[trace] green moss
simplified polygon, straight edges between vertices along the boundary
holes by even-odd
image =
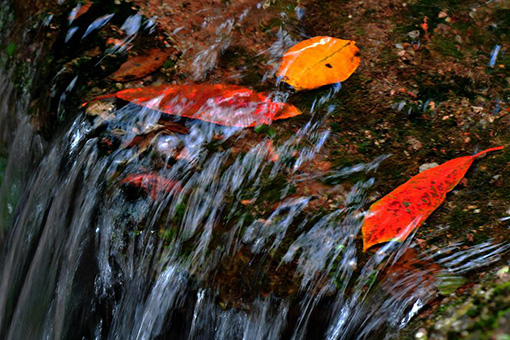
[[[269,129],[270,131],[270,126],[266,124],[256,126],[253,130],[257,133],[268,133]]]
[[[473,289],[462,297],[458,298],[452,302],[445,304],[436,311],[430,333],[432,338],[462,339],[474,339],[473,336],[477,339],[487,340],[496,338],[496,334],[502,334],[500,330],[504,330],[506,321],[510,312],[510,282],[498,283],[491,283],[490,280]]]
[[[182,202],[178,204],[177,203],[176,212],[174,218],[176,218],[178,220],[182,220],[187,209],[187,207],[186,203]]]
[[[373,148],[373,143],[370,141],[364,141],[358,144],[358,152],[362,154],[366,154],[370,152]]]
[[[438,276],[436,285],[441,295],[449,295],[455,292],[459,287],[463,286],[466,282],[466,278],[460,276],[456,276],[450,275],[444,273],[440,273]]]
[[[456,59],[463,59],[464,55],[455,43],[452,42],[451,38],[437,38],[433,40],[432,48],[438,51],[441,55],[449,57],[452,57]]]
[[[6,48],[6,52],[11,58],[14,54],[15,50],[15,44],[16,43],[12,42],[8,44]]]
[[[164,231],[160,233],[160,238],[164,241],[165,245],[169,245],[172,242],[176,235],[177,234],[175,229],[173,228],[168,228],[170,229],[165,229]]]

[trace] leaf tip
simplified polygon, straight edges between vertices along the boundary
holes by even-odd
[[[495,147],[484,150],[478,153],[473,156],[475,158],[479,157],[489,152],[498,151],[504,149],[504,146],[497,146],[499,147]]]
[[[293,117],[302,114],[302,112],[296,107],[294,105],[285,103],[281,108],[275,115],[273,118],[274,120],[281,119],[285,119]]]
[[[363,237],[363,252],[366,253],[367,251],[368,250],[378,242],[370,241],[366,234],[362,229]]]

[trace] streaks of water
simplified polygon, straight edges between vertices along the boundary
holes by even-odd
[[[197,53],[193,61],[192,68],[193,66],[193,77],[196,81],[204,79],[208,71],[210,71],[216,65],[219,55],[224,52],[231,42],[230,35],[235,23],[235,19],[228,19],[216,29],[216,38],[214,43],[207,48]]]
[[[102,16],[93,21],[87,28],[82,38],[82,39],[86,37],[95,30],[102,28],[105,25],[112,19],[115,14],[109,14]]]
[[[492,50],[490,59],[489,63],[489,67],[493,68],[495,66],[498,55],[501,48],[501,46],[499,45],[495,45],[494,49]]]
[[[142,15],[138,14],[134,14],[136,15],[129,16],[125,21],[121,27],[121,31],[122,30],[129,36],[131,36],[137,34],[140,29],[142,25]]]

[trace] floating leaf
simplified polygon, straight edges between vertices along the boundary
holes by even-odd
[[[132,58],[128,60],[115,72],[110,76],[114,81],[125,82],[145,77],[146,76],[163,66],[167,58],[171,55],[172,51],[171,49],[164,50],[158,49],[150,49],[148,54]]]
[[[116,93],[99,97],[94,100],[100,100],[110,98],[116,98],[169,114],[207,121],[221,125],[241,127],[252,127],[264,124],[269,124],[274,120],[292,117],[301,114],[297,108],[290,104],[278,102],[274,102],[266,95],[241,86],[217,84],[198,84],[194,85],[163,85],[152,87],[135,88],[123,90]]]
[[[356,69],[360,63],[359,50],[355,45],[355,41],[343,40],[325,36],[319,36],[301,42],[289,49],[284,55],[277,76],[297,90],[304,90],[317,88],[325,85],[342,82],[348,78]]]
[[[133,188],[139,189],[150,196],[154,200],[158,198],[158,195],[164,194],[168,194],[174,192],[180,192],[182,189],[179,183],[175,181],[167,179],[156,174],[147,173],[149,174],[134,174],[130,175],[123,179],[121,183]]]
[[[419,227],[438,206],[444,201],[446,194],[450,191],[460,182],[471,165],[476,158],[488,152],[502,149],[504,147],[495,147],[471,156],[460,157],[449,161],[439,166],[423,171],[372,205],[369,210],[362,226],[363,242],[365,251],[374,245],[390,241],[404,241],[412,231]]]

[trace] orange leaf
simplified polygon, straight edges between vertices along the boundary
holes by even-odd
[[[348,78],[356,69],[360,63],[359,50],[356,46],[354,41],[343,40],[325,36],[319,36],[301,42],[289,49],[284,55],[277,76],[297,90],[304,90],[317,88],[325,85],[342,82]]]
[[[147,55],[139,56],[130,59],[123,64],[121,66],[116,72],[111,75],[111,78],[116,81],[124,82],[144,77],[162,67],[167,59],[171,54],[171,50],[153,49],[149,50]]]
[[[415,176],[372,205],[369,210],[362,226],[363,242],[365,251],[374,245],[390,241],[404,241],[412,231],[419,227],[438,206],[444,201],[446,194],[450,191],[460,182],[471,165],[476,158],[488,152],[502,149],[504,147],[495,147],[471,156],[460,157],[449,161],[441,165],[424,171]]]
[[[143,190],[145,193],[150,195],[151,199],[156,200],[159,194],[171,193],[173,189],[178,192],[183,190],[178,182],[167,179],[156,174],[132,174],[123,179],[121,183],[130,186]]]
[[[112,98],[116,98],[169,114],[207,121],[221,125],[241,127],[251,127],[264,124],[270,124],[274,120],[292,117],[301,114],[297,108],[290,104],[272,101],[265,95],[244,87],[235,85],[212,84],[197,84],[195,85],[163,85],[152,87],[135,88],[123,90],[116,93],[95,98],[97,100]]]

